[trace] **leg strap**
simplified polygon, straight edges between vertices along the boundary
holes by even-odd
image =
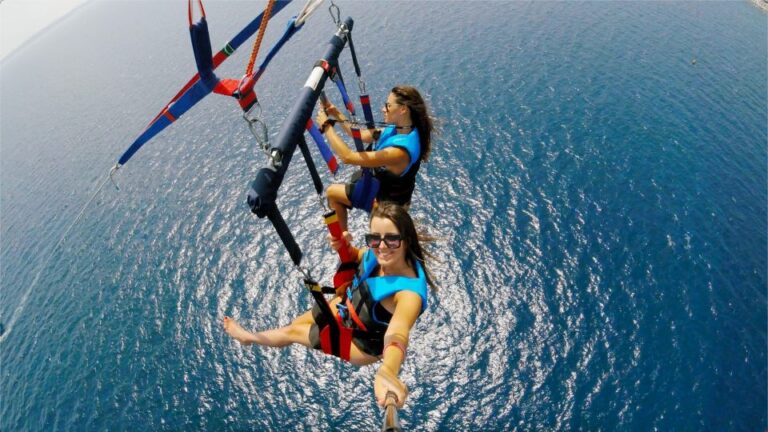
[[[323,289],[316,281],[305,279],[304,284],[310,291],[316,303],[320,310],[322,318],[317,323],[319,334],[320,346],[323,352],[336,356],[344,360],[349,361],[353,333],[353,329],[344,326],[339,315],[334,315],[328,302],[323,293]]]

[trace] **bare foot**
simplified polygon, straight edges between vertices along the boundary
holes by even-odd
[[[237,340],[243,345],[249,345],[255,342],[255,335],[242,328],[236,321],[229,317],[225,316],[223,320],[223,326],[226,332],[231,336]]]

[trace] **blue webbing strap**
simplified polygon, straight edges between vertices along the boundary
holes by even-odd
[[[338,171],[338,163],[328,144],[322,134],[312,120],[310,119],[307,124],[307,130],[315,143],[331,173],[335,176]]]
[[[207,22],[204,16],[196,23],[190,25],[190,34],[192,46],[197,68],[201,79],[212,88],[217,80],[213,72],[212,50]]]
[[[338,72],[331,78],[336,84],[342,96],[345,106],[353,121],[350,125],[351,132],[355,145],[356,150],[359,152],[365,151],[365,147],[361,136],[359,128],[355,126],[356,120],[355,108],[348,96],[345,85],[341,76]]]
[[[352,57],[354,68],[359,81],[360,91],[360,100],[366,122],[367,129],[371,130],[375,128],[373,114],[370,105],[370,98],[366,91],[360,67],[357,58],[352,38],[352,32],[348,31],[347,36],[350,53]]]

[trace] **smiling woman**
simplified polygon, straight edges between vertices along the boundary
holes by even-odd
[[[318,304],[285,327],[256,333],[249,332],[228,316],[224,318],[224,327],[227,333],[244,345],[256,344],[273,347],[285,347],[296,343],[338,356],[357,366],[367,365],[382,360],[374,382],[374,390],[378,404],[383,406],[388,394],[394,394],[398,406],[402,406],[408,394],[407,388],[398,378],[401,366],[405,358],[410,332],[416,320],[427,308],[428,286],[434,287],[433,279],[426,266],[426,256],[411,218],[403,207],[386,201],[373,210],[368,232],[365,236],[367,248],[360,249],[348,246],[358,265],[357,275],[347,292],[329,303],[336,309],[324,309]],[[345,243],[329,236],[329,241],[335,250],[351,243],[351,236],[345,231]],[[332,346],[338,347],[338,354],[331,351]],[[342,325],[341,332],[334,322]]]
[[[341,112],[334,105],[324,103],[317,117],[317,122],[333,150],[344,163],[361,167],[348,184],[332,184],[327,191],[329,205],[336,213],[342,230],[347,228],[347,210],[353,208],[363,209],[369,212],[375,202],[390,201],[409,207],[416,183],[416,179],[421,163],[429,158],[434,127],[428,107],[419,91],[411,86],[399,85],[392,88],[382,108],[386,128],[376,130],[354,131]],[[357,131],[361,141],[370,145],[368,151],[351,151],[333,128],[338,121],[346,134],[353,137]],[[375,179],[375,187],[369,183]]]
[[[56,22],[87,2],[87,0],[0,0],[0,50],[0,60],[4,58]]]

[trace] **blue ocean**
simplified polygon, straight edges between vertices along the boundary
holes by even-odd
[[[411,393],[399,416],[405,430],[761,431],[768,427],[768,14],[748,1],[672,2],[336,1],[342,16],[355,19],[353,35],[363,77],[377,112],[392,85],[409,84],[421,89],[440,125],[430,161],[422,166],[411,211],[422,228],[440,239],[429,246],[439,287],[413,331],[407,359],[401,374]],[[380,430],[383,416],[372,395],[375,366],[357,368],[301,346],[279,349],[240,346],[223,332],[220,320],[228,314],[253,331],[283,326],[313,304],[270,222],[252,215],[246,203],[247,186],[267,160],[248,130],[235,100],[212,94],[141,149],[102,191],[80,212],[125,149],[196,71],[187,28],[187,1],[89,1],[0,62],[0,431],[109,431]],[[269,135],[274,138],[335,30],[326,2],[274,59],[256,87]],[[304,253],[303,266],[328,283],[338,261],[326,242],[321,209],[305,165],[295,155],[277,202]],[[220,48],[265,7],[265,1],[209,2],[205,3],[214,50]],[[266,53],[304,2],[293,2],[271,20],[260,52]],[[241,78],[251,53],[251,39],[216,71],[221,76]],[[341,54],[341,69],[354,99],[360,93],[348,51]],[[358,242],[367,228],[366,215],[357,211],[350,216],[350,229]],[[355,169],[344,166],[336,179],[321,169],[324,184],[345,181]],[[338,91],[328,88],[329,97],[340,105]]]

